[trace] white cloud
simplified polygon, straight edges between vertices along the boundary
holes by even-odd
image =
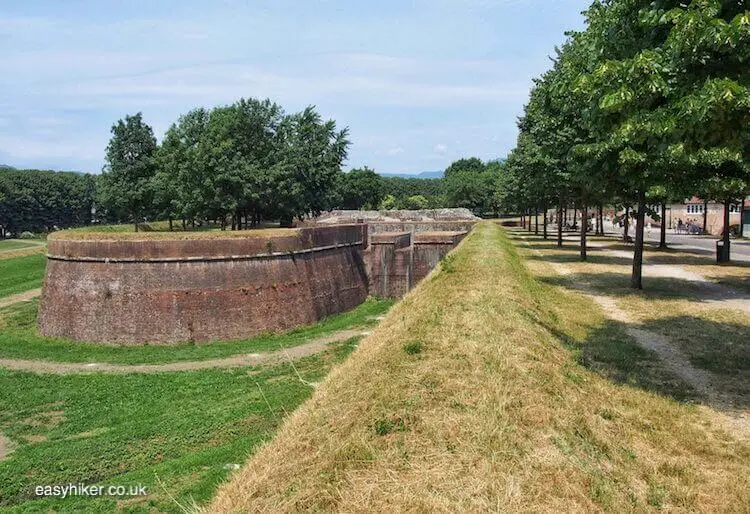
[[[434,146],[433,151],[435,154],[442,155],[440,156],[445,155],[448,149],[447,145],[442,144],[438,144]]]

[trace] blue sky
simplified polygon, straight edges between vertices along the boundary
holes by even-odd
[[[290,1],[101,0],[97,1],[59,0],[0,0],[0,163],[23,167],[100,171],[111,125],[124,115],[141,111],[159,139],[176,117],[194,107],[228,104],[241,97],[270,97],[290,113],[315,104],[322,115],[350,128],[351,147],[347,168],[368,165],[382,172],[416,172],[443,169],[456,159],[467,155],[489,159],[505,155],[516,144],[516,120],[527,98],[532,79],[550,67],[549,55],[564,39],[564,31],[583,27],[581,14],[590,0],[344,0]]]

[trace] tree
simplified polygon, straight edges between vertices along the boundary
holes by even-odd
[[[127,116],[113,125],[111,131],[113,135],[106,149],[105,164],[100,182],[99,199],[100,206],[120,220],[131,220],[138,232],[138,224],[143,218],[152,201],[150,182],[156,171],[155,158],[157,145],[152,128],[143,122],[141,112],[133,116]]]
[[[383,198],[378,209],[383,210],[392,210],[396,209],[397,203],[397,199],[393,195],[389,194]]]
[[[451,164],[445,171],[443,179],[447,203],[452,207],[461,207],[471,209],[476,215],[481,215],[493,209],[493,174],[496,170],[495,166],[490,168],[478,158],[473,157],[466,159],[461,159]]]
[[[418,210],[427,209],[429,205],[428,200],[424,196],[420,195],[414,195],[407,198],[405,203],[404,208],[410,210]]]
[[[354,169],[347,173],[341,175],[338,186],[338,192],[341,198],[340,203],[341,208],[358,210],[362,208],[369,209],[376,209],[384,197],[383,188],[383,179],[368,167],[358,169]]]
[[[4,236],[6,232],[19,233],[24,231],[39,232],[47,232],[60,228],[86,225],[90,223],[95,191],[94,180],[91,175],[71,172],[56,172],[52,171],[3,169],[0,173],[0,236]]]

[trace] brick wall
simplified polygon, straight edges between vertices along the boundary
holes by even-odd
[[[352,309],[367,297],[367,275],[362,257],[367,229],[361,225],[292,230],[288,236],[193,240],[95,241],[50,239],[48,246],[49,256],[39,316],[41,334],[83,341],[133,344],[221,340],[245,338],[267,331],[279,331],[314,322],[326,316]]]

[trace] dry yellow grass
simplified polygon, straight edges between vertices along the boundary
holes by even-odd
[[[711,511],[749,510],[750,443],[737,440],[711,424],[710,417],[696,409],[629,385],[619,384],[580,365],[564,339],[584,340],[606,322],[591,301],[533,280],[505,235],[492,223],[480,223],[443,266],[400,303],[344,364],[331,372],[311,399],[289,417],[277,435],[222,487],[207,512],[327,510],[344,511],[569,511],[594,510],[645,511],[656,507]]]

